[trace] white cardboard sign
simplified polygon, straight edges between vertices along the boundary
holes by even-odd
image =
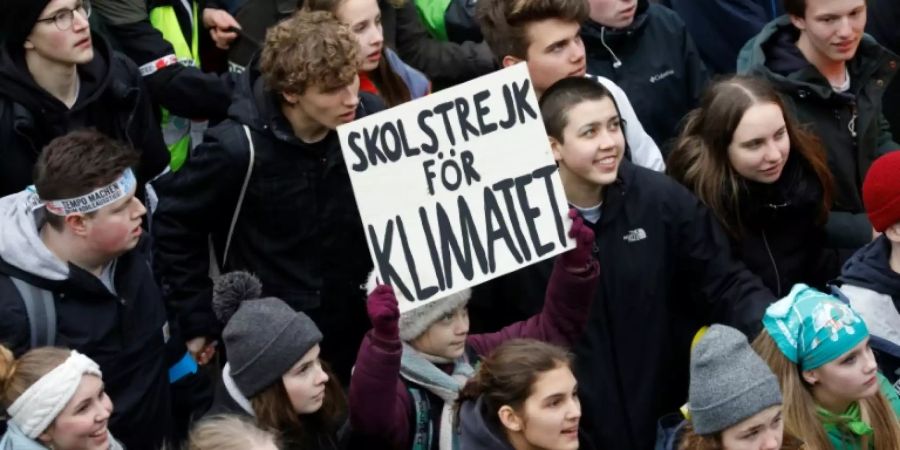
[[[575,246],[567,234],[571,221],[567,216],[567,203],[525,64],[517,65],[338,127],[340,141],[378,278],[393,287],[403,312],[558,254]]]

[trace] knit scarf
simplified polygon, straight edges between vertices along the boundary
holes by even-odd
[[[400,375],[407,380],[422,387],[442,399],[444,403],[441,416],[439,444],[439,450],[453,450],[458,448],[458,440],[453,437],[451,418],[453,405],[466,381],[474,375],[474,370],[467,360],[465,354],[453,361],[419,352],[407,344],[403,343]],[[434,364],[454,363],[452,374],[449,375]]]
[[[836,414],[821,407],[817,407],[817,412],[822,420],[823,426],[828,434],[841,434],[847,430],[858,436],[871,435],[874,431],[870,425],[862,420],[860,407],[858,402],[854,402],[843,414]]]

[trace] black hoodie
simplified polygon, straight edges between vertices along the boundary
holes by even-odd
[[[891,243],[884,235],[857,251],[845,264],[839,279],[840,290],[849,300],[851,305],[864,319],[872,336],[871,342],[881,371],[896,388],[900,378],[900,275],[890,267]]]
[[[107,42],[93,33],[94,57],[90,62],[78,66],[80,85],[78,98],[71,109],[36,83],[29,72],[21,53],[11,53],[7,47],[0,48],[0,162],[0,196],[19,191],[32,183],[32,169],[42,148],[55,138],[77,129],[91,127],[131,145],[142,153],[136,176],[141,186],[166,169],[169,161],[169,154],[162,137],[158,120],[155,116],[136,65],[125,57],[112,51]]]

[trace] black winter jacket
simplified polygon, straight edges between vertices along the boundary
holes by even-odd
[[[872,229],[864,213],[861,191],[862,183],[870,165],[879,156],[898,147],[891,135],[888,124],[882,113],[882,94],[896,74],[898,57],[882,47],[869,36],[864,36],[855,57],[847,63],[852,85],[847,93],[836,94],[827,79],[806,60],[796,45],[800,33],[790,22],[788,16],[783,16],[770,23],[743,48],[738,61],[738,72],[762,76],[772,82],[796,117],[821,139],[826,148],[829,165],[835,180],[835,203],[827,228],[832,244],[837,247],[855,249],[872,240]]]
[[[212,313],[207,236],[211,234],[218,261],[222,261],[226,240],[250,160],[248,142],[243,126],[250,128],[255,150],[253,171],[244,197],[223,271],[248,270],[260,277],[265,295],[278,297],[297,310],[308,312],[326,337],[322,347],[328,361],[338,365],[328,350],[331,341],[346,337],[356,349],[366,329],[365,322],[364,294],[359,288],[371,267],[363,229],[336,132],[331,132],[320,142],[308,145],[296,138],[279,108],[276,95],[266,89],[257,69],[250,69],[243,74],[236,88],[228,119],[210,130],[179,172],[165,175],[155,184],[160,198],[155,220],[156,255],[165,294],[180,310],[181,328],[186,339],[198,336],[217,336],[219,327]],[[357,118],[384,108],[379,99],[362,93]],[[362,317],[363,326],[358,330],[346,329],[348,319]],[[352,363],[355,351],[348,350],[346,373]]]
[[[24,237],[8,235],[23,228],[10,226],[4,218],[4,236],[0,252],[0,340],[18,356],[30,348],[30,328],[24,302],[10,278],[15,277],[54,294],[57,319],[57,346],[79,350],[99,364],[107,392],[115,407],[109,426],[112,433],[129,449],[158,449],[169,432],[171,412],[169,386],[165,358],[164,327],[166,323],[166,311],[149,263],[149,240],[142,239],[137,247],[116,259],[114,271],[115,295],[96,276],[72,264],[68,265],[67,274],[46,275],[48,263],[40,261],[39,252],[23,252]],[[3,205],[4,216],[9,212],[7,196]],[[36,231],[30,241],[39,242]]]
[[[776,299],[744,265],[731,257],[728,240],[710,211],[694,195],[667,176],[623,162],[616,183],[606,188],[600,221],[593,226],[596,237],[594,251],[601,268],[598,296],[593,303],[588,329],[575,350],[576,370],[583,413],[581,425],[597,448],[647,450],[654,446],[657,418],[679,409],[687,397],[691,337],[701,325],[717,321],[735,326],[752,335],[758,332],[765,307]],[[491,324],[473,323],[473,327],[496,327],[539,310],[552,262],[543,262],[477,287],[470,305],[471,317],[490,317]]]
[[[671,10],[644,0],[640,0],[634,21],[629,27],[622,29],[613,29],[589,20],[581,29],[587,56],[587,71],[593,75],[603,76],[612,80],[624,90],[644,128],[666,155],[667,141],[677,136],[679,124],[684,115],[696,106],[709,78],[707,71],[681,19]]]
[[[900,2],[892,0],[867,0],[867,20],[866,31],[872,35],[880,44],[895,54],[900,54],[900,30],[897,26],[900,21]],[[900,82],[895,80],[889,84],[883,98],[883,107],[885,116],[891,126],[892,136],[900,136]]]
[[[163,171],[169,163],[169,152],[163,140],[158,122],[138,71],[133,62],[120,54],[112,52],[108,44],[99,35],[93,34],[94,56],[92,61],[77,68],[81,83],[79,97],[71,109],[36,84],[28,71],[21,55],[15,56],[4,46],[0,51],[0,161],[0,196],[20,191],[32,183],[32,168],[44,146],[53,139],[76,129],[92,127],[103,133],[133,146],[142,154],[136,173],[139,185],[143,185]]]

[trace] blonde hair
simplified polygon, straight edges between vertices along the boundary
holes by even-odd
[[[244,450],[272,443],[276,448],[281,448],[281,443],[274,433],[260,429],[249,421],[234,415],[215,415],[202,420],[195,425],[190,434],[187,450]]]
[[[9,408],[28,388],[49,372],[66,361],[70,355],[70,351],[65,349],[52,347],[45,347],[33,349],[16,359],[13,354],[7,347],[0,345],[0,404],[5,409]]]
[[[751,345],[754,349],[770,367],[778,379],[781,387],[784,401],[783,415],[785,426],[785,433],[789,433],[803,440],[810,449],[823,450],[833,450],[834,448],[816,411],[817,405],[807,383],[802,377],[798,366],[786,358],[768,332],[763,330]],[[875,395],[858,401],[863,419],[867,421],[874,430],[874,448],[881,450],[900,450],[900,424],[896,415],[884,395],[880,391]],[[860,448],[869,448],[869,436],[861,436],[860,441]]]
[[[700,435],[695,433],[692,424],[688,423],[685,427],[677,449],[680,450],[724,450],[724,446],[722,442],[721,432],[713,435]],[[791,436],[786,430],[783,435],[782,445],[779,450],[805,450],[809,448],[801,441]]]
[[[311,86],[317,86],[325,90],[343,87],[352,84],[359,68],[359,44],[348,28],[336,19],[332,13],[324,11],[309,11],[299,10],[290,17],[282,21],[268,30],[261,56],[259,66],[266,85],[269,89],[280,93],[287,92],[300,95]]]

